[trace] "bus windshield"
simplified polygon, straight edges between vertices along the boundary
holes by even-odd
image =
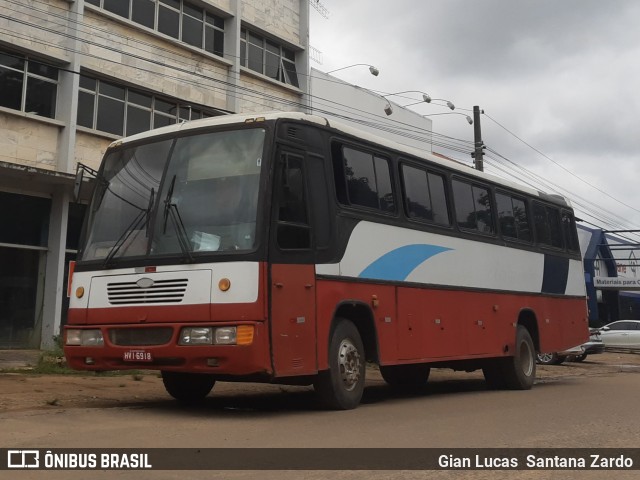
[[[256,227],[259,183],[266,130],[257,128],[208,133],[127,146],[107,154],[89,214],[86,242],[81,255],[81,261],[103,260],[106,265],[115,258],[166,255],[191,258],[199,252],[221,252],[252,250],[256,245]]]

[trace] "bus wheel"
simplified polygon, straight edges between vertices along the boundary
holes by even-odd
[[[530,389],[534,383],[536,371],[536,355],[534,345],[528,330],[524,326],[518,325],[516,333],[515,355],[513,356],[488,360],[483,369],[485,379],[490,388],[497,389],[524,390]]]
[[[166,371],[161,371],[163,383],[167,392],[175,399],[182,402],[193,402],[203,400],[211,391],[215,383],[215,379],[212,375],[195,373],[176,372]]]
[[[353,323],[343,319],[339,319],[332,333],[329,348],[329,370],[319,373],[314,383],[314,388],[318,394],[323,404],[330,408],[340,410],[355,409],[359,404],[364,390],[365,378],[365,357],[363,344],[359,332]]]
[[[410,364],[406,365],[400,365],[380,366],[380,372],[386,383],[395,388],[400,389],[422,387],[427,383],[430,372],[430,368],[425,364]]]
[[[505,388],[513,390],[526,390],[531,388],[535,380],[536,368],[536,356],[534,344],[528,331],[524,326],[518,325],[516,334],[515,355],[502,359]]]

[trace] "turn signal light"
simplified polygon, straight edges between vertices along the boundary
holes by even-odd
[[[254,327],[251,325],[241,325],[237,327],[236,345],[248,345],[252,344],[253,340],[254,332]]]

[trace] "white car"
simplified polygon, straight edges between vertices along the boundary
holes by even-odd
[[[581,362],[585,360],[588,355],[598,354],[604,352],[605,346],[600,337],[601,333],[601,329],[591,328],[589,341],[581,345],[559,352],[541,353],[537,355],[537,363],[544,365],[558,365],[562,363],[566,360]]]
[[[640,320],[619,320],[606,325],[600,329],[600,336],[606,348],[619,349],[640,349]]]

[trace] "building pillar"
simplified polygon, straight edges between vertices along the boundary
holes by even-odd
[[[299,42],[305,49],[304,55],[299,55],[296,67],[301,76],[300,87],[303,92],[302,102],[305,107],[305,113],[312,113],[310,69],[310,42],[309,38],[310,22],[310,9],[308,0],[300,0],[299,13]]]
[[[228,69],[228,76],[227,80],[230,85],[227,91],[227,101],[226,99],[227,110],[236,113],[240,113],[240,105],[239,92],[237,87],[240,83],[240,36],[241,28],[242,0],[231,0],[230,5],[233,15],[232,19],[228,19],[225,29],[225,50],[229,60],[233,62]]]
[[[66,245],[66,239],[70,194],[61,188],[54,191],[52,198],[46,266],[42,320],[41,349],[51,349],[54,345],[54,337],[60,334],[61,315],[63,295],[67,295],[63,290],[64,280]]]

